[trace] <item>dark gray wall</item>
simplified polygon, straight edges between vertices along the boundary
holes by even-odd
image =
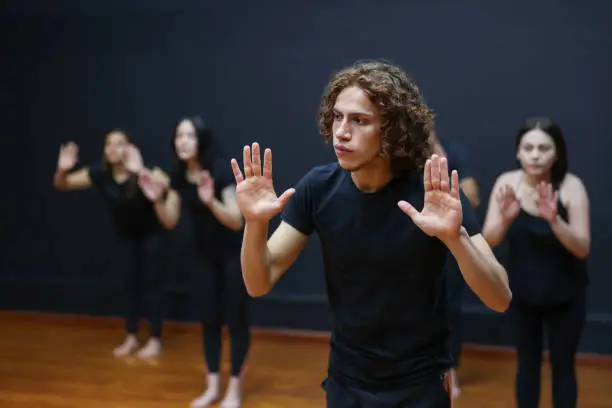
[[[590,264],[589,315],[582,350],[612,354],[612,300],[608,294],[612,283],[606,252],[612,218],[606,206],[612,191],[604,165],[612,144],[607,134],[611,92],[612,4],[603,0],[572,4],[559,0],[501,2],[479,1],[457,2],[353,1],[235,2],[156,1],[50,2],[7,1],[0,22],[0,135],[0,180],[3,186],[0,270],[0,303],[2,307],[104,314],[117,313],[121,251],[113,238],[106,211],[94,191],[66,194],[54,193],[51,184],[59,143],[70,138],[80,143],[82,163],[99,160],[104,132],[117,125],[128,129],[148,160],[170,169],[169,139],[174,121],[184,113],[203,112],[213,120],[226,152],[239,156],[242,144],[256,140],[275,151],[275,180],[279,190],[293,185],[310,167],[334,158],[316,132],[316,107],[330,72],[361,58],[387,58],[404,66],[419,82],[429,103],[438,111],[441,135],[462,138],[471,151],[485,201],[496,175],[514,166],[513,135],[524,116],[549,115],[558,120],[568,135],[571,170],[583,178],[592,202],[593,246]],[[270,295],[253,303],[256,324],[321,330],[329,324],[317,237]],[[183,227],[171,234],[168,244],[168,289],[171,296],[171,316],[180,319],[194,319],[184,248],[187,244]],[[486,310],[472,295],[465,302],[467,340],[491,344],[509,344],[511,337],[504,319]]]

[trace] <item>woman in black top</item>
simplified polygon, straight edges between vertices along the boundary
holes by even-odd
[[[160,277],[160,255],[162,251],[162,244],[160,239],[165,228],[173,228],[178,219],[178,212],[174,210],[178,201],[177,193],[162,186],[168,182],[167,178],[159,168],[148,169],[144,166],[138,149],[131,144],[125,132],[116,130],[106,135],[103,159],[101,165],[81,168],[73,171],[78,159],[78,147],[73,141],[61,147],[54,182],[55,188],[62,191],[85,189],[93,186],[99,191],[108,205],[119,237],[129,246],[130,256],[125,276],[126,302],[125,317],[127,334],[122,344],[114,350],[114,355],[118,357],[125,356],[135,351],[139,346],[137,336],[141,302],[145,304],[145,309],[150,321],[150,337],[145,346],[139,350],[138,356],[142,358],[152,358],[158,356],[161,350],[161,337],[163,318],[163,298]],[[158,184],[153,184],[150,180],[159,180]]]
[[[544,327],[547,329],[552,371],[552,393],[555,408],[577,407],[577,384],[575,372],[575,357],[584,325],[586,311],[585,302],[587,282],[586,261],[590,248],[589,200],[585,187],[579,177],[568,172],[568,161],[563,133],[559,126],[547,118],[528,119],[516,136],[516,156],[522,168],[504,173],[498,177],[491,195],[483,233],[491,246],[496,246],[507,236],[509,245],[508,271],[513,297],[513,316],[517,335],[518,367],[516,382],[516,397],[519,408],[538,408],[540,393],[540,375]]]
[[[242,277],[240,259],[243,225],[243,219],[235,199],[235,183],[229,160],[219,155],[211,130],[200,117],[181,119],[175,129],[172,142],[173,149],[179,161],[177,168],[171,178],[173,188],[179,193],[193,219],[193,227],[196,264],[194,270],[202,323],[203,327],[204,354],[208,371],[207,388],[204,393],[193,401],[191,407],[198,408],[208,406],[220,398],[219,370],[222,340],[222,325],[228,324],[231,342],[231,375],[227,391],[221,404],[222,408],[232,408],[241,406],[241,375],[250,344],[250,330],[248,312],[248,296]]]

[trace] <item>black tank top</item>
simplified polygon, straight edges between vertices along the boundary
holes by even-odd
[[[567,250],[555,235],[547,221],[531,214],[521,208],[520,212],[510,227],[507,235],[509,243],[508,270],[511,289],[515,300],[531,304],[542,305],[570,300],[579,293],[587,284],[586,261],[576,257]],[[563,220],[568,221],[567,210],[559,200],[558,205],[558,214]]]

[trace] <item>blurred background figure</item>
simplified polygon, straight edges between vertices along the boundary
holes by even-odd
[[[508,272],[513,295],[512,311],[518,356],[518,368],[516,378],[516,397],[519,408],[537,408],[540,400],[540,382],[544,337],[546,330],[552,370],[552,392],[554,408],[573,408],[577,406],[577,384],[575,368],[575,358],[585,322],[587,274],[586,262],[590,249],[589,197],[581,179],[568,171],[568,158],[564,136],[560,127],[548,118],[528,119],[519,129],[515,141],[515,155],[520,168],[502,173],[497,179],[490,197],[483,233],[492,246],[498,245],[505,236],[508,240]]]
[[[172,185],[179,193],[193,219],[194,246],[196,263],[193,267],[194,281],[199,294],[197,307],[200,314],[203,332],[203,350],[208,372],[206,389],[201,396],[192,401],[192,408],[207,407],[220,397],[220,380],[219,376],[222,344],[222,326],[227,325],[229,329],[231,349],[231,374],[226,394],[220,405],[224,408],[237,408],[242,405],[241,380],[244,365],[250,345],[250,329],[248,309],[249,298],[243,281],[240,263],[240,253],[243,225],[243,220],[235,199],[235,183],[228,159],[221,155],[211,129],[200,117],[182,118],[176,126],[172,141],[172,147],[178,161],[177,167],[172,174]]]
[[[162,224],[157,212],[163,212],[166,202],[177,202],[176,192],[170,191],[160,200],[153,202],[138,187],[138,175],[144,172],[164,176],[162,171],[156,167],[149,170],[144,166],[139,150],[132,144],[124,131],[114,130],[106,134],[103,157],[101,164],[73,170],[78,161],[78,146],[72,141],[61,147],[53,183],[55,188],[62,191],[79,190],[95,187],[99,191],[109,208],[118,237],[128,249],[130,255],[128,265],[122,265],[125,294],[125,314],[126,336],[124,340],[114,351],[114,355],[118,357],[126,356],[139,348],[138,333],[138,324],[142,308],[150,321],[149,339],[138,352],[140,358],[150,358],[157,357],[161,351],[161,341],[164,307],[164,299],[161,280],[162,238],[164,227],[171,228],[176,224],[176,219]]]
[[[449,256],[445,266],[448,309],[448,314],[450,333],[449,348],[453,365],[450,374],[451,378],[452,396],[457,398],[461,393],[457,372],[460,362],[462,334],[461,320],[462,316],[462,296],[467,287],[462,274],[453,256]],[[434,152],[448,159],[449,171],[457,170],[459,175],[461,188],[471,204],[471,208],[462,210],[473,212],[480,203],[479,186],[475,178],[469,155],[466,148],[461,141],[454,137],[445,138],[442,142],[439,138],[435,124],[432,124],[430,134],[434,149]]]

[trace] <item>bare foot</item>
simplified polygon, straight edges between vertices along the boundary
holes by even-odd
[[[205,392],[191,402],[191,408],[204,408],[209,406],[218,400],[220,392],[219,391],[220,387],[219,380],[219,373],[209,374],[207,378],[207,388]]]
[[[138,346],[138,341],[136,336],[132,334],[128,334],[125,338],[122,344],[113,350],[114,357],[124,357],[132,353],[137,350]]]
[[[241,381],[240,377],[236,377],[232,376],[229,381],[228,387],[226,391],[225,397],[221,403],[221,408],[240,408],[242,401],[242,392]]]
[[[457,373],[455,369],[451,369],[450,372],[451,392],[451,396],[454,398],[460,397],[461,391],[459,384],[458,377]]]
[[[151,359],[156,358],[160,355],[162,346],[161,345],[161,341],[157,338],[151,337],[147,342],[144,347],[140,349],[138,353],[138,357],[142,359]]]

